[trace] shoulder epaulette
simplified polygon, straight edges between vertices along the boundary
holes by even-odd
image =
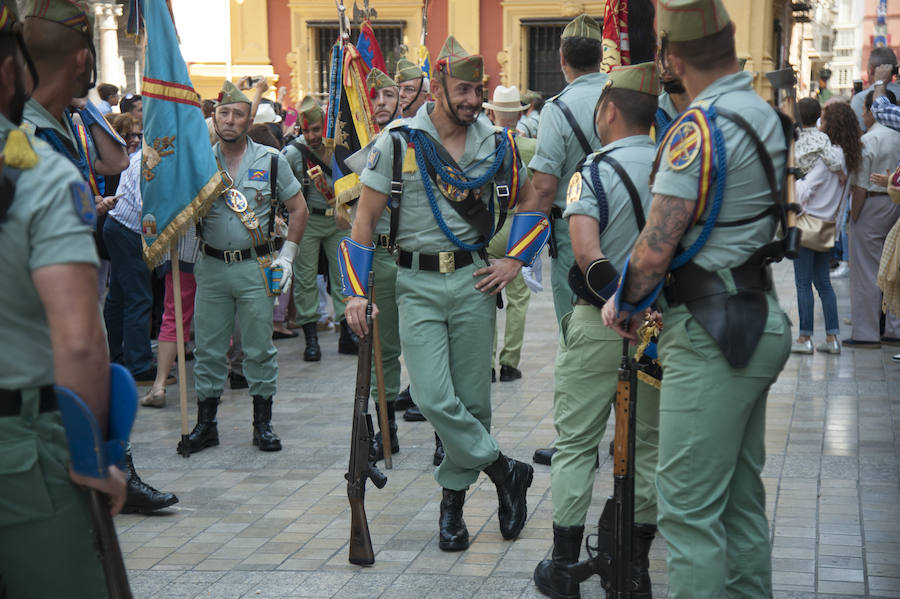
[[[1,152],[5,164],[13,168],[24,170],[32,168],[38,164],[40,159],[31,144],[28,134],[20,129],[12,129],[8,132],[6,141]]]

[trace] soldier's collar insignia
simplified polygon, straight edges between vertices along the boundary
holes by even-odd
[[[86,182],[82,181],[70,183],[70,191],[76,213],[84,223],[93,228],[96,226],[96,212],[95,203],[90,188]]]
[[[582,191],[583,179],[581,172],[576,171],[571,177],[567,188],[566,199],[567,205],[570,205],[580,200]]]
[[[669,167],[673,170],[682,170],[693,164],[700,152],[702,141],[702,134],[699,126],[695,121],[683,120],[672,133],[669,139],[667,150],[667,158]]]

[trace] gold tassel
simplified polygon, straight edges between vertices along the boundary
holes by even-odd
[[[3,154],[7,165],[13,168],[20,169],[28,169],[32,168],[38,164],[39,158],[32,147],[26,134],[22,131],[18,129],[13,129],[9,131],[6,143],[3,149]]]

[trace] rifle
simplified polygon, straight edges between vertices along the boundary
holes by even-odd
[[[349,469],[345,477],[347,481],[347,491],[351,512],[351,521],[349,551],[349,562],[358,565],[371,565],[375,562],[364,503],[366,482],[369,478],[377,488],[384,488],[388,478],[374,465],[374,449],[372,445],[374,430],[372,419],[368,411],[368,403],[370,394],[373,328],[372,315],[372,299],[374,291],[374,274],[370,270],[368,301],[366,312],[366,321],[369,332],[364,338],[360,336],[350,451]]]
[[[635,567],[632,549],[632,534],[634,522],[634,459],[637,392],[637,368],[629,353],[629,340],[623,340],[623,356],[618,372],[618,381],[616,393],[616,413],[614,447],[614,495],[608,498],[598,522],[598,533],[587,537],[585,545],[589,558],[567,567],[573,580],[580,583],[595,574],[600,575],[609,599],[636,599],[646,595],[637,593],[632,581]],[[591,538],[596,538],[596,545],[591,545]]]

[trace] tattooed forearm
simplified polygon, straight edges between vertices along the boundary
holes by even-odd
[[[637,239],[631,258],[627,277],[622,293],[623,299],[629,303],[637,303],[651,292],[665,275],[679,243],[692,221],[694,201],[668,196],[655,195],[645,227]]]

